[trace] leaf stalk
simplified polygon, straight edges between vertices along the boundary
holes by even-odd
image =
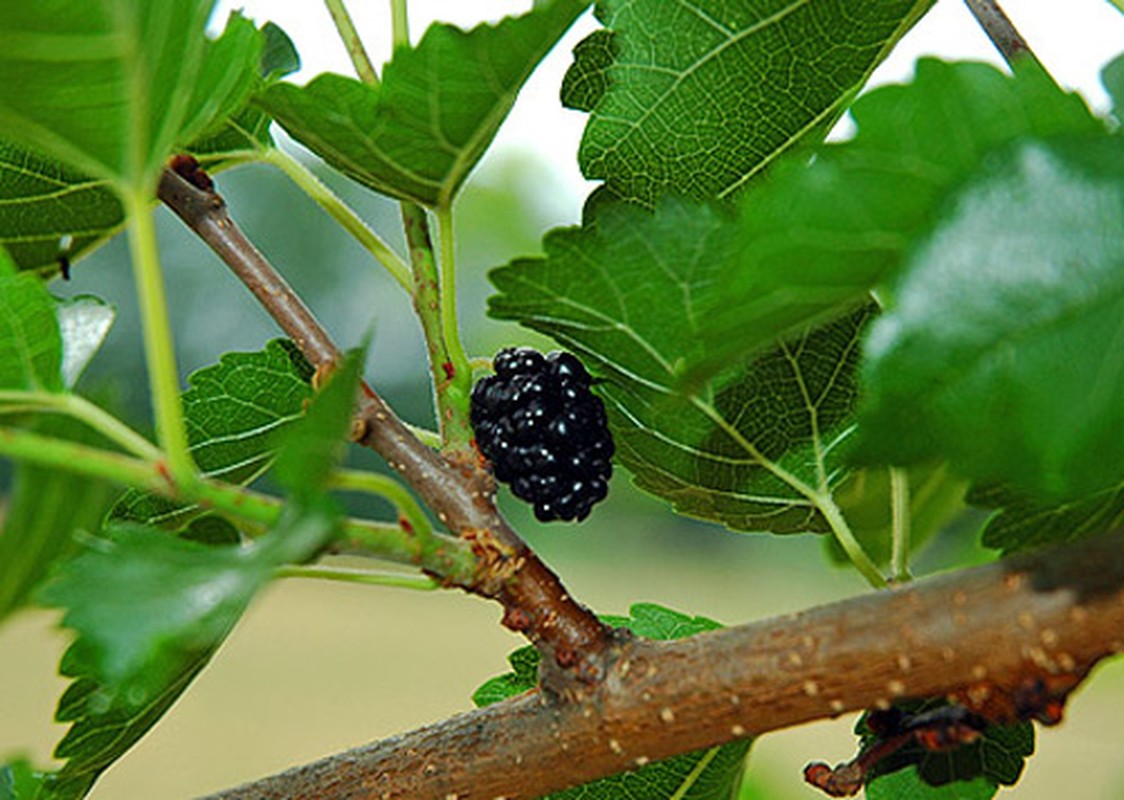
[[[408,292],[412,291],[412,280],[409,266],[348,205],[295,157],[277,148],[272,148],[261,154],[261,160],[279,169],[346,231],[381,264],[400,286]]]
[[[17,411],[44,411],[64,414],[80,421],[132,454],[148,461],[157,461],[164,457],[162,452],[153,444],[119,419],[79,395],[67,393],[57,393],[11,390],[0,391],[0,414]],[[6,406],[1,404],[20,404],[17,406]]]
[[[325,4],[333,20],[340,38],[343,42],[359,76],[363,81],[373,86],[379,86],[379,80],[376,72],[343,0],[325,0]]]
[[[189,452],[174,347],[152,211],[149,197],[136,190],[122,192],[122,200],[129,220],[128,237],[141,315],[145,354],[155,414],[157,438],[166,455],[169,471],[178,482],[187,483],[195,480],[196,470]]]
[[[891,571],[894,581],[899,583],[908,581],[912,579],[909,569],[910,547],[910,489],[908,473],[901,468],[891,467],[889,471],[891,487],[892,529],[891,548]]]
[[[319,565],[288,565],[275,571],[276,577],[287,578],[320,579],[339,582],[402,588],[423,591],[433,591],[441,586],[429,576],[365,570]]]

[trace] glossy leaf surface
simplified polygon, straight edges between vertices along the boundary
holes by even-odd
[[[1101,136],[1029,142],[995,155],[980,174],[950,201],[931,235],[912,253],[900,279],[893,284],[887,310],[872,327],[867,342],[861,458],[909,464],[930,457],[946,457],[961,474],[976,480],[1001,481],[1044,500],[1078,497],[1116,486],[1124,475],[1124,363],[1118,343],[1124,341],[1124,139]]]
[[[1078,97],[1062,93],[1046,76],[1027,68],[1012,78],[989,66],[968,63],[949,64],[925,58],[917,63],[915,78],[909,85],[882,87],[859,99],[851,110],[859,129],[853,141],[823,146],[810,165],[802,159],[785,162],[747,193],[741,204],[736,258],[727,261],[700,301],[707,324],[702,334],[706,342],[705,355],[690,366],[688,377],[694,382],[778,338],[835,316],[868,300],[871,292],[900,267],[911,247],[935,224],[946,197],[971,178],[990,152],[1022,137],[1103,132],[1103,123],[1093,118]]]

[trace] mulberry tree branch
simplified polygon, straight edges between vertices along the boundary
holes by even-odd
[[[1038,62],[1037,58],[1026,41],[1000,6],[996,0],[964,0],[967,6],[992,43],[1010,66],[1023,57]]]
[[[574,703],[537,691],[211,796],[210,800],[323,798],[534,798],[672,755],[912,697],[951,696],[996,722],[1035,716],[1075,688],[1099,659],[1124,651],[1124,531],[1113,536],[1060,547],[930,579],[787,616],[668,642],[637,640],[621,643],[605,681]]]
[[[470,542],[480,565],[474,581],[451,584],[502,603],[505,626],[525,634],[544,654],[545,684],[558,693],[580,693],[604,675],[607,654],[618,637],[591,612],[571,598],[556,575],[531,551],[495,508],[495,483],[474,457],[461,453],[451,459],[423,444],[373,389],[364,382],[355,425],[354,440],[378,452],[418,494],[448,529]],[[159,198],[228,265],[315,367],[331,368],[339,358],[338,348],[307,307],[232,220],[226,206],[198,165],[180,163],[180,169],[165,169],[158,190]]]

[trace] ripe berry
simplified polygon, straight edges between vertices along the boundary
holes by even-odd
[[[591,377],[576,356],[557,351],[545,355],[528,348],[506,348],[494,356],[495,375],[479,380],[472,393],[471,418],[480,452],[490,461],[497,481],[510,484],[513,494],[533,504],[536,517],[541,521],[585,519],[593,505],[606,497],[614,448],[602,401],[590,392]]]

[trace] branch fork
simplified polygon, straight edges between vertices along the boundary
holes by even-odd
[[[352,432],[355,441],[378,452],[401,478],[412,487],[450,531],[470,542],[480,565],[471,581],[452,582],[464,590],[499,601],[504,606],[506,624],[526,635],[544,654],[544,678],[551,691],[568,696],[580,694],[606,674],[608,653],[618,637],[589,610],[572,599],[556,575],[538,558],[500,515],[494,503],[495,485],[474,452],[454,449],[445,454],[422,443],[373,388],[363,382]],[[192,158],[175,157],[162,175],[157,196],[214,251],[247,287],[318,371],[331,370],[340,358],[340,350],[299,297],[239,229],[207,175]],[[414,223],[413,230],[428,241],[423,217],[403,211]],[[448,576],[433,575],[448,585]]]

